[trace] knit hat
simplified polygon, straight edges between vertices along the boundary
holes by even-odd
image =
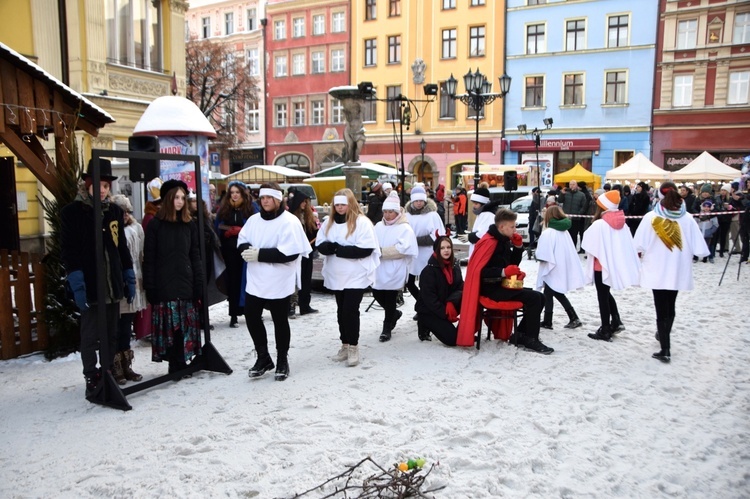
[[[597,197],[605,193],[606,191],[604,189],[600,188],[596,190],[595,189],[594,195]]]
[[[708,199],[704,201],[701,204],[702,207],[707,207],[712,208],[714,204],[712,200]]]
[[[727,193],[731,193],[731,185],[728,183],[726,183],[721,186],[720,190],[723,190],[727,192]]]
[[[160,190],[162,185],[162,181],[159,177],[155,177],[147,183],[147,188],[148,196],[150,201],[159,201],[161,198]]]
[[[192,200],[196,199],[197,201],[197,195],[195,191],[191,190],[189,190],[187,198],[190,200]]]
[[[385,211],[389,210],[392,211],[400,211],[400,201],[398,193],[392,191],[389,195],[384,201],[382,205],[382,210]]]
[[[392,184],[388,182],[386,182],[382,184],[382,189],[385,191],[392,190],[393,188]]]
[[[290,212],[293,213],[297,210],[302,203],[303,202],[309,199],[308,195],[302,191],[292,187],[288,192],[287,204]]]
[[[477,188],[471,195],[470,201],[479,203],[483,204],[487,204],[490,200],[490,194],[488,189],[484,188]]]
[[[160,198],[165,198],[168,193],[172,190],[176,188],[182,188],[187,194],[188,188],[185,182],[177,179],[171,179],[166,181],[161,185],[160,192]]]
[[[379,192],[383,186],[378,182],[377,181],[371,185],[371,191],[375,193]]]
[[[426,193],[424,188],[420,186],[416,186],[411,189],[410,198],[412,202],[417,201],[426,201],[427,198]]]
[[[621,198],[620,194],[617,190],[613,189],[606,192],[599,196],[596,201],[598,206],[605,211],[617,211]]]
[[[707,193],[712,193],[712,188],[710,183],[707,182],[701,185],[700,192],[702,193],[706,192]]]

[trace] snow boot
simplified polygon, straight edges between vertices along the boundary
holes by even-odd
[[[671,323],[673,320],[668,319],[657,321],[657,327],[661,349],[660,351],[653,354],[652,357],[665,363],[670,362],[670,343]]]
[[[549,311],[545,308],[543,319],[540,323],[540,327],[545,329],[552,330],[553,330],[553,325],[552,321],[553,315],[550,309],[550,311]]]
[[[420,341],[431,341],[431,335],[429,330],[424,326],[418,323],[418,337]]]
[[[139,374],[133,371],[132,365],[134,358],[134,354],[133,350],[127,350],[122,352],[122,363],[123,373],[125,377],[129,381],[141,381],[143,377]]]
[[[569,329],[574,329],[582,326],[582,324],[573,308],[565,309],[569,319],[569,323],[563,327]]]
[[[124,385],[127,381],[127,380],[123,371],[122,363],[123,357],[123,352],[117,352],[114,357],[112,368],[112,374],[116,382],[120,385]]]
[[[266,354],[259,354],[258,358],[255,363],[253,367],[249,370],[248,375],[251,378],[256,378],[261,376],[267,372],[275,368],[275,366],[269,354],[265,353]]]
[[[238,320],[237,316],[232,315],[230,318],[230,324],[229,324],[231,328],[239,328]]]
[[[613,314],[612,319],[610,323],[610,327],[612,334],[617,334],[625,330],[625,326],[623,324],[620,318],[619,314]]]
[[[287,356],[286,354],[278,354],[277,359],[275,375],[275,381],[284,381],[288,377],[290,372],[289,367]]]
[[[391,329],[395,329],[397,323],[402,316],[403,314],[400,310],[396,310],[395,312],[395,316],[392,322],[391,323]]]
[[[342,362],[342,361],[346,361],[348,358],[349,345],[347,344],[342,344],[339,350],[336,355],[332,357],[332,360]]]
[[[360,362],[360,358],[359,354],[358,345],[349,345],[348,352],[347,362],[347,366],[352,367],[357,366]]]
[[[393,323],[392,323],[388,321],[384,321],[383,324],[383,328],[380,336],[379,339],[380,342],[385,342],[390,341],[393,327]]]
[[[90,397],[94,396],[97,390],[98,385],[101,379],[101,372],[98,368],[97,370],[84,374],[85,381],[86,385],[85,394],[85,398],[89,399]]]
[[[546,355],[548,355],[554,352],[554,349],[545,345],[537,338],[525,338],[523,344],[525,350],[534,352]]]
[[[588,333],[588,337],[596,340],[600,340],[609,342],[612,338],[612,329],[607,325],[599,327],[596,333]]]

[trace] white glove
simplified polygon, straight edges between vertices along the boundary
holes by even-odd
[[[467,243],[468,241],[468,235],[466,234],[460,234],[462,235],[457,235],[456,238],[460,241],[464,243]]]
[[[260,250],[258,248],[250,247],[241,253],[242,258],[247,262],[257,262],[258,260]]]
[[[390,260],[397,259],[402,257],[401,253],[398,250],[395,245],[393,246],[387,246],[381,248],[381,260]]]

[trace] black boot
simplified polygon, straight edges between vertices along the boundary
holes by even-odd
[[[609,342],[612,338],[612,330],[609,325],[604,325],[599,328],[596,333],[592,333],[588,334],[588,337],[596,340],[600,340]]]
[[[610,327],[612,334],[616,334],[620,332],[625,330],[625,328],[620,318],[619,314],[613,314],[612,317],[611,324],[610,322]]]
[[[275,374],[275,381],[284,381],[289,375],[289,366],[286,354],[278,354],[277,358],[277,362]]]
[[[540,323],[540,327],[545,329],[552,330],[553,330],[552,318],[552,314],[551,313],[549,314],[545,312],[543,320]]]
[[[233,315],[230,318],[230,327],[233,328],[237,328],[239,327],[238,320],[237,316]]]
[[[431,341],[431,335],[429,330],[421,324],[418,323],[418,338],[422,341]]]
[[[582,326],[582,324],[573,308],[569,308],[571,309],[566,309],[566,312],[569,318],[569,323],[564,326],[564,328],[573,329],[577,328]]]
[[[383,321],[383,328],[379,340],[381,342],[385,342],[390,341],[393,327],[394,323],[387,321]]]
[[[84,374],[86,386],[85,393],[85,398],[89,398],[95,395],[97,390],[98,385],[101,379],[101,372],[98,368],[97,370]]]
[[[250,378],[256,378],[261,376],[267,372],[275,368],[275,366],[269,354],[267,352],[263,354],[259,354],[258,358],[255,363],[253,367],[249,370],[248,374]]]
[[[666,363],[670,362],[670,342],[671,324],[672,320],[668,319],[657,321],[657,327],[661,349],[660,351],[653,354],[652,357]]]
[[[402,316],[403,314],[400,310],[396,310],[395,313],[395,315],[393,320],[391,323],[391,330],[395,329],[396,325],[398,321]]]

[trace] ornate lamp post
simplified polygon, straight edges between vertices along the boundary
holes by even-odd
[[[422,173],[423,176],[424,174],[424,155],[426,150],[427,144],[423,137],[420,142],[421,160],[420,166],[420,170]]]
[[[536,156],[537,180],[537,187],[541,190],[541,169],[539,161],[539,151],[541,136],[543,132],[552,128],[553,122],[553,118],[544,118],[543,121],[545,128],[541,130],[535,127],[532,131],[529,132],[534,140]],[[524,123],[518,126],[519,132],[523,135],[527,135],[527,127]]]
[[[478,69],[473,74],[470,69],[464,77],[463,76],[466,93],[458,95],[456,94],[457,86],[457,80],[451,75],[446,84],[446,88],[447,92],[452,99],[461,101],[475,111],[476,126],[475,143],[475,164],[474,189],[478,188],[479,178],[479,123],[481,112],[485,106],[491,103],[498,98],[502,98],[509,92],[511,83],[511,77],[506,74],[499,77],[500,93],[492,93],[492,83]]]

